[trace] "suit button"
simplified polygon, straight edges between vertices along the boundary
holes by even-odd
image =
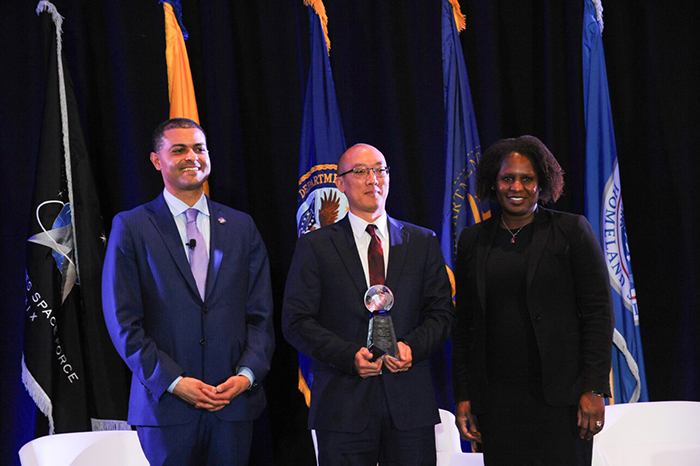
[[[203,346],[204,346],[205,340],[206,339],[200,339],[199,342],[200,345]]]
[[[532,318],[535,323],[536,321],[536,323],[540,321],[540,316],[538,315],[534,315]]]
[[[208,313],[209,311],[210,310],[206,307],[203,307],[202,309],[203,313]]]

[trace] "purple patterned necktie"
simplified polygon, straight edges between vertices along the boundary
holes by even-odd
[[[206,283],[208,264],[208,258],[206,246],[203,236],[197,226],[196,220],[199,212],[197,209],[191,208],[186,211],[187,222],[186,231],[188,240],[190,264],[191,270],[196,281],[201,298],[204,299],[205,295]]]
[[[370,286],[377,285],[385,285],[385,276],[384,257],[382,244],[376,233],[376,226],[373,224],[368,224],[366,230],[370,235],[371,239],[368,250],[368,262]]]

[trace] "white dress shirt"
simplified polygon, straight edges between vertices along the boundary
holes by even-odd
[[[172,214],[178,229],[184,250],[189,263],[189,253],[187,243],[188,241],[186,229],[187,219],[185,211],[191,208],[187,204],[164,189],[163,193],[166,202]],[[209,206],[203,193],[200,199],[191,207],[197,209],[202,215],[197,215],[197,227],[200,231],[204,239],[207,252],[207,257],[211,257],[210,250],[210,219]]]
[[[371,239],[370,235],[366,230],[368,224],[371,224],[348,211],[348,217],[352,228],[353,234],[366,279],[367,287],[370,288],[369,277],[368,250]],[[384,260],[385,278],[388,268],[390,241],[388,229],[387,215],[384,213],[372,223],[376,226],[376,232],[382,244]]]

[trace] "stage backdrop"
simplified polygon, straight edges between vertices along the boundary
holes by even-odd
[[[696,26],[699,7],[692,2],[671,6],[650,0],[604,3],[604,41],[630,247],[633,258],[650,400],[700,400],[700,313],[698,309],[698,248],[695,234],[700,230],[694,179],[698,172],[700,48]],[[267,381],[269,408],[257,425],[254,464],[313,464],[313,451],[306,427],[306,407],[297,387],[297,354],[280,338],[279,315],[283,286],[296,239],[296,196],[303,97],[309,60],[308,15],[302,0],[208,1],[183,0],[183,21],[189,32],[188,48],[201,122],[207,132],[213,167],[210,185],[212,198],[253,215],[270,252],[275,297],[278,344]],[[331,62],[347,143],[369,142],[384,152],[393,171],[388,210],[393,216],[439,230],[444,186],[444,121],[439,0],[326,0],[331,44]],[[545,141],[566,171],[566,193],[554,208],[583,213],[584,127],[581,55],[582,2],[499,0],[488,2],[461,0],[468,26],[461,36],[482,147],[504,137],[532,134]],[[106,231],[114,214],[156,197],[163,183],[148,160],[151,130],[169,116],[163,11],[156,1],[54,0],[64,18],[63,52],[73,81],[88,153],[91,161]],[[20,381],[20,369],[24,315],[24,266],[45,85],[41,28],[33,0],[0,3],[0,146],[3,150],[5,199],[0,206],[0,290],[2,297],[0,459],[18,465],[16,450],[35,435],[35,410]]]

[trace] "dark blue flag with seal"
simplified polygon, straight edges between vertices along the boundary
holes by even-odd
[[[68,71],[64,66],[62,52],[62,18],[51,3],[42,0],[36,8],[45,29],[46,96],[37,164],[26,260],[26,298],[22,372],[23,383],[48,423],[48,433],[100,430],[126,429],[130,375],[126,366],[113,348],[105,326],[101,303],[101,273],[105,247],[105,239],[97,194],[81,129],[77,105]]]
[[[304,104],[299,162],[298,198],[296,219],[298,236],[336,222],[344,217],[348,210],[347,197],[337,189],[335,183],[337,172],[337,160],[347,148],[331,70],[329,55],[330,48],[324,33],[327,19],[322,1],[304,0],[308,7],[310,30],[310,62]],[[310,405],[310,390],[313,380],[310,358],[299,352],[299,389],[305,396],[307,405]]]
[[[442,0],[442,50],[445,115],[445,140],[444,145],[445,161],[445,191],[444,195],[441,240],[441,248],[447,265],[450,270],[450,279],[454,280],[451,271],[454,266],[459,235],[463,229],[491,217],[489,201],[482,201],[477,198],[475,192],[475,184],[477,167],[481,154],[481,150],[466,66],[459,36],[457,19],[463,29],[463,17],[460,10],[454,9],[450,1]]]
[[[602,38],[602,5],[600,0],[584,0],[583,34],[583,74],[586,135],[585,162],[585,214],[601,243],[605,255],[611,282],[615,322],[613,338],[612,383],[613,396],[610,403],[624,403],[648,400],[644,363],[639,325],[639,316],[624,215],[617,154]]]
[[[445,137],[444,142],[445,164],[445,188],[442,214],[441,249],[444,256],[454,295],[455,285],[453,270],[459,236],[464,228],[490,217],[489,203],[480,201],[475,194],[475,182],[477,165],[481,155],[481,150],[466,66],[459,36],[459,30],[464,28],[464,18],[457,2],[442,0],[442,51],[445,116]],[[451,360],[451,342],[447,342],[442,350],[431,356],[431,368],[433,372],[433,380],[440,407],[451,411],[455,409],[452,403]]]

